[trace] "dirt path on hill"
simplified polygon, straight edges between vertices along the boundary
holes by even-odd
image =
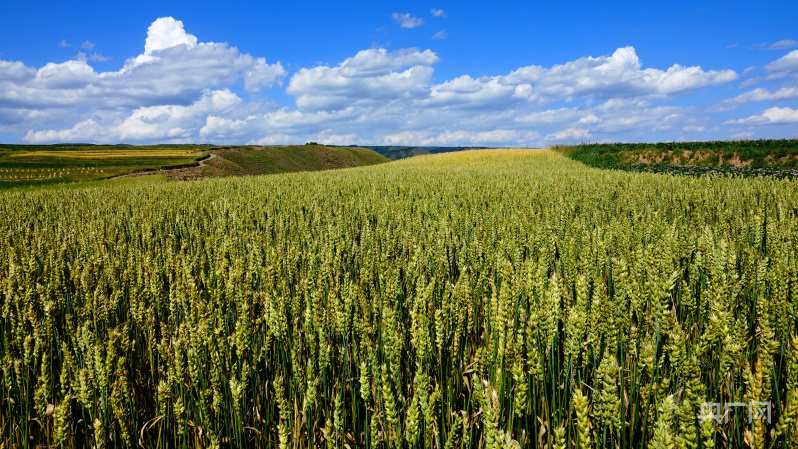
[[[178,166],[172,168],[166,167],[158,169],[143,169],[140,171],[114,176],[104,179],[107,180],[118,179],[131,177],[151,175],[154,174],[167,174],[167,173],[188,168],[195,168],[204,167],[208,161],[215,159],[217,155],[213,153],[209,153],[209,156],[199,161],[197,161],[198,165],[191,165],[188,167],[184,165]]]

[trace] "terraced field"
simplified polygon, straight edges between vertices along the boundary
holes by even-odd
[[[208,155],[207,147],[187,146],[155,146],[143,147],[91,145],[87,146],[65,145],[31,146],[15,145],[0,145],[0,190],[18,187],[42,187],[96,181],[132,172],[144,170],[156,170],[160,168],[194,164],[199,159]]]

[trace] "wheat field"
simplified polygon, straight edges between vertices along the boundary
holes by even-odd
[[[418,157],[376,166],[333,171],[177,183],[0,194],[0,308],[0,447],[74,447],[485,448],[526,447],[571,448],[653,448],[797,447],[798,335],[796,312],[798,280],[798,183],[786,180],[687,177],[591,169],[550,150],[486,150]],[[707,419],[704,403],[729,408],[728,419]],[[768,404],[771,419],[748,419],[753,404]]]

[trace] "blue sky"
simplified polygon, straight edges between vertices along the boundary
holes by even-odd
[[[267,144],[303,143],[309,140],[337,144],[539,146],[576,142],[791,138],[798,136],[798,2],[504,2],[129,2],[83,2],[78,4],[7,0],[0,4],[0,143],[53,143],[57,142]]]

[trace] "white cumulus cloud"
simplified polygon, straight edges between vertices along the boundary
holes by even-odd
[[[62,63],[48,63],[37,71],[35,76],[28,85],[32,87],[44,90],[84,88],[97,78],[97,73],[85,61],[85,55],[79,52],[79,56],[83,56],[82,60],[78,59],[69,61]]]
[[[746,125],[766,125],[789,124],[798,123],[798,109],[793,109],[789,107],[774,107],[764,110],[761,115],[756,115],[743,119],[728,121],[727,124]]]
[[[178,45],[185,45],[189,48],[193,48],[197,45],[198,39],[193,35],[187,33],[184,29],[183,22],[170,17],[164,17],[156,20],[150,25],[145,42],[145,54],[150,54],[156,51],[174,47]]]
[[[764,67],[770,74],[768,79],[776,79],[791,76],[795,77],[798,76],[798,50],[795,50],[776,60],[765,65]]]
[[[723,84],[737,79],[738,75],[732,70],[706,71],[697,66],[689,67],[674,65],[665,71],[652,68],[644,69],[633,47],[617,49],[611,56],[589,57],[548,68],[537,66],[522,67],[508,74],[475,78],[466,75],[431,86],[429,96],[422,102],[428,106],[474,108],[479,109],[487,107],[505,108],[519,101],[546,104],[561,100],[571,100],[582,98],[604,99],[653,97],[666,98],[685,94],[704,87]]]
[[[29,131],[23,140],[30,143],[41,143],[86,141],[103,143],[128,142],[164,141],[178,143],[193,142],[210,114],[230,114],[243,103],[240,97],[225,89],[217,91],[207,91],[196,101],[188,106],[172,105],[162,105],[137,108],[128,116],[117,114],[107,114],[82,121],[71,127],[59,130]]]
[[[723,84],[738,79],[738,74],[731,70],[703,70],[700,66],[686,67],[676,64],[665,71],[653,68],[642,69],[642,64],[633,47],[624,47],[616,50],[611,56],[589,57],[583,58],[560,65],[556,65],[549,69],[538,66],[523,67],[502,78],[504,82],[514,84],[528,83],[534,86],[534,90],[543,96],[551,98],[569,98],[581,96],[592,96],[603,98],[676,95],[692,91],[706,86]]]
[[[720,103],[721,107],[735,107],[735,106],[751,102],[776,101],[798,98],[798,86],[785,86],[776,90],[772,90],[764,88],[757,88],[739,95],[733,98],[725,100]]]
[[[30,133],[26,131],[45,128],[54,129],[71,129],[79,122],[84,132],[91,128],[91,120],[99,124],[98,118],[160,105],[187,106],[195,103],[208,91],[226,89],[241,79],[247,92],[256,93],[279,82],[287,73],[280,63],[268,64],[264,58],[256,58],[224,43],[202,43],[194,36],[184,31],[182,22],[169,17],[158,19],[149,27],[143,53],[127,60],[120,71],[98,72],[89,64],[110,59],[97,52],[87,55],[80,52],[71,60],[59,63],[51,62],[37,69],[16,61],[0,61],[0,132],[23,133],[26,137],[40,142],[42,134]]]
[[[347,59],[336,67],[321,66],[308,69],[302,68],[291,78],[286,92],[296,97],[297,106],[302,109],[319,110],[334,110],[358,105],[362,106],[375,103],[423,96],[432,76],[432,67],[440,58],[430,50],[407,49],[388,53],[387,49],[371,49],[358,52],[354,57]]]
[[[270,88],[277,82],[283,79],[288,73],[279,62],[275,64],[267,64],[265,58],[257,58],[252,65],[244,74],[244,81],[245,89],[249,92],[257,92],[265,88]]]

